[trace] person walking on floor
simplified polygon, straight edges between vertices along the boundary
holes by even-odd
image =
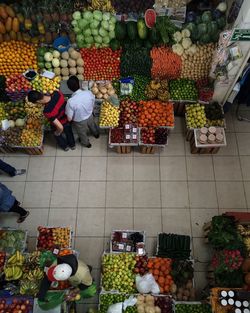
[[[12,194],[12,191],[7,188],[4,184],[0,183],[0,213],[15,213],[19,214],[19,219],[18,217],[17,223],[21,223],[26,219],[29,214],[29,211],[27,211],[20,206],[20,204]]]
[[[60,91],[54,91],[52,95],[44,95],[37,91],[30,91],[28,94],[28,101],[35,103],[43,104],[44,108],[43,112],[45,117],[50,121],[57,143],[64,151],[68,151],[70,147],[73,151],[75,148],[75,142],[73,133],[71,125],[68,120],[65,111],[66,102],[63,95]]]
[[[0,170],[6,173],[10,176],[13,177],[19,175],[25,174],[26,172],[26,170],[24,169],[15,169],[14,167],[0,159]]]
[[[73,121],[73,124],[75,127],[81,143],[84,147],[91,148],[91,145],[87,134],[88,128],[95,138],[99,138],[99,129],[94,120],[93,111],[95,103],[95,97],[91,91],[87,90],[81,90],[79,80],[76,76],[71,76],[67,82],[68,87],[73,93],[71,97],[68,101],[66,105],[66,114],[69,121]]]

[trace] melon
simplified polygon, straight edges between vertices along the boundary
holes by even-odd
[[[145,22],[147,27],[150,28],[154,27],[154,26],[156,22],[156,13],[154,9],[147,9],[145,13]]]

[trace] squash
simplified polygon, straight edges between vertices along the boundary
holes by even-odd
[[[13,31],[17,33],[18,31],[19,33],[19,21],[17,17],[15,17],[13,18],[12,27]]]
[[[250,273],[247,273],[245,277],[245,281],[248,286],[250,285]]]
[[[5,23],[5,27],[7,32],[10,32],[12,28],[12,18],[10,17],[8,17]]]
[[[5,34],[6,33],[6,29],[4,24],[0,21],[0,32],[1,34]]]
[[[0,8],[0,17],[4,19],[7,19],[8,17],[8,15],[4,7],[4,6],[1,5]]]
[[[15,16],[15,12],[14,11],[10,6],[6,5],[5,8],[6,13],[11,17],[14,18]]]
[[[243,263],[242,265],[242,269],[243,273],[247,273],[250,272],[250,258],[246,258]]]

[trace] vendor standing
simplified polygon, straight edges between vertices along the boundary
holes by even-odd
[[[93,113],[95,102],[95,97],[91,91],[87,90],[81,90],[79,80],[76,76],[71,76],[67,82],[68,87],[73,93],[71,97],[68,101],[66,107],[66,114],[69,121],[73,121],[73,124],[76,129],[79,138],[82,145],[88,148],[92,148],[91,147],[87,133],[89,129],[95,138],[99,138],[99,129],[95,122],[94,118]]]
[[[36,91],[30,91],[28,94],[28,101],[33,103],[42,104],[45,106],[43,112],[45,117],[50,121],[57,143],[64,151],[68,151],[70,147],[73,151],[75,148],[75,142],[73,133],[71,125],[68,120],[65,111],[66,102],[63,95],[60,91],[54,91],[52,95],[44,95],[40,92]]]

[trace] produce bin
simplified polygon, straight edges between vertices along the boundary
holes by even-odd
[[[72,232],[71,227],[64,227],[50,226],[41,227],[44,229],[49,229],[47,230],[56,229],[60,229],[64,230],[65,229],[69,230],[69,238],[68,242],[66,246],[60,246],[60,244],[56,244],[56,242],[53,246],[49,247],[43,248],[39,246],[39,240],[38,240],[40,235],[41,229],[40,231],[38,226],[38,232],[36,242],[36,248],[39,250],[54,250],[56,248],[60,249],[67,248],[71,248],[72,246],[72,242],[73,230]]]
[[[26,248],[27,238],[27,231],[11,228],[5,227],[7,228],[2,227],[4,228],[0,228],[0,251],[4,251],[8,254],[12,254],[16,252],[17,250],[23,253]],[[6,238],[2,238],[3,235],[4,237],[6,233],[7,235],[7,241]]]
[[[153,154],[157,152],[159,148],[160,149],[165,148],[168,144],[168,135],[167,138],[166,144],[146,144],[143,142],[142,141],[142,137],[141,132],[144,127],[139,129],[139,143],[140,153],[145,154]],[[162,127],[154,127],[157,128],[164,128]],[[167,126],[166,129],[169,129]],[[146,126],[145,128],[147,128]],[[169,134],[169,131],[168,132]]]
[[[34,300],[32,297],[24,296],[16,296],[4,297],[0,296],[1,305],[3,305],[6,307],[2,307],[3,311],[7,313],[8,312],[19,312],[21,311],[17,308],[16,310],[12,310],[15,309],[11,306],[14,305],[16,305],[15,304],[20,307],[20,305],[24,305],[29,308],[28,313],[32,313],[33,312]],[[15,303],[14,301],[15,299]],[[16,303],[17,302],[19,303]]]
[[[146,253],[145,249],[146,239],[146,235],[145,231],[135,230],[112,230],[110,244],[110,253],[121,253],[125,252],[129,253],[131,252],[135,252],[140,255],[144,255]],[[128,251],[126,244],[128,243],[128,242],[127,238],[131,235],[136,233],[140,233],[143,237],[143,238],[142,242],[138,243],[138,248],[135,250],[137,251]],[[122,248],[122,246],[119,252],[119,246],[117,250],[115,250],[113,249],[114,237],[116,233],[120,233],[121,235],[121,239],[117,244],[123,245],[123,249],[125,250],[121,250]],[[144,250],[143,252],[140,250],[138,249],[142,249]],[[131,246],[129,245],[128,245],[129,247]]]
[[[187,307],[192,305],[193,306],[200,306],[200,309],[196,308],[197,312],[202,313],[212,313],[212,309],[210,304],[206,303],[204,303],[196,301],[189,301],[191,302],[183,301],[174,301],[174,313],[179,313],[183,312],[183,310],[181,311],[177,309],[178,304],[179,305],[182,305],[187,306]],[[194,311],[188,311],[188,308],[186,308],[185,312],[190,313]]]

